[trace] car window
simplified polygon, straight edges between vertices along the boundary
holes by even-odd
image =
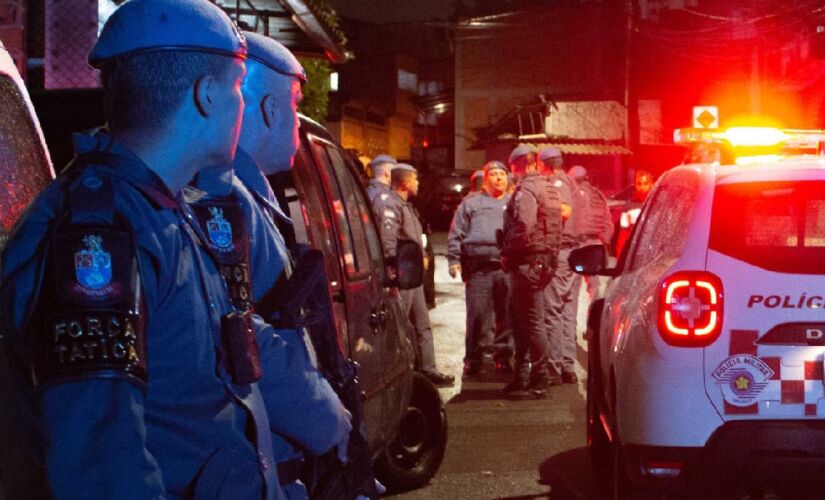
[[[324,143],[319,140],[312,140],[312,148],[322,172],[328,183],[333,220],[337,229],[344,265],[347,275],[357,274],[357,265],[353,242],[353,236],[349,224],[345,203],[339,186],[334,176],[331,160]]]
[[[300,199],[289,199],[289,210],[293,221],[296,239],[300,243],[310,243],[326,255],[331,256],[337,255],[336,245],[333,238],[332,222],[324,200],[323,189],[317,174],[312,166],[311,159],[307,158],[308,153],[302,146],[296,154],[292,174],[294,179],[295,189],[299,191]],[[327,266],[331,279],[337,280],[339,272],[337,263]]]
[[[31,117],[23,95],[13,80],[5,75],[0,75],[0,107],[3,111],[0,115],[0,183],[2,194],[0,198],[0,249],[4,246],[7,236],[17,218],[39,192],[50,180],[51,167],[40,140],[37,128]]]
[[[355,254],[352,270],[348,267],[348,273],[350,277],[361,274],[366,275],[370,274],[370,252],[367,247],[368,241],[365,232],[365,223],[370,223],[369,212],[364,198],[352,175],[339,151],[335,147],[327,146],[326,150],[332,163],[338,190],[344,202],[343,206],[352,238]]]
[[[654,194],[638,232],[634,237],[629,270],[635,270],[644,265],[655,260],[676,258],[680,256],[687,240],[689,226],[698,188],[698,180],[693,172],[688,172],[668,178]]]
[[[710,242],[711,249],[768,270],[787,273],[810,274],[825,274],[825,181],[785,182],[741,183],[717,186],[714,198]]]

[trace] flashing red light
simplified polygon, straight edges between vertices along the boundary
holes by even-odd
[[[429,142],[427,138],[424,138],[422,141],[422,147],[426,149],[429,148]]]
[[[710,344],[717,339],[722,330],[723,310],[723,289],[721,280],[711,273],[702,271],[683,271],[670,276],[663,281],[660,286],[658,306],[658,319],[660,335],[668,344],[685,347],[703,347]]]

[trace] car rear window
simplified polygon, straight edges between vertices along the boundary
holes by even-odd
[[[50,180],[50,167],[37,131],[19,88],[8,76],[0,75],[0,107],[3,111],[0,115],[0,190],[3,194],[0,198],[0,249],[5,239],[19,215],[39,192]]]
[[[710,247],[714,250],[770,271],[799,274],[825,274],[825,181],[794,181],[782,182],[742,183],[717,186],[713,207]]]

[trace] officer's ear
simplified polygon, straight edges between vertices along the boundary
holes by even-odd
[[[260,106],[263,120],[267,128],[272,128],[272,125],[275,121],[277,111],[276,100],[271,94],[267,94],[261,99]]]
[[[217,88],[217,79],[212,75],[208,74],[202,76],[196,80],[194,87],[194,103],[200,114],[205,117],[209,116],[212,112],[214,108],[216,100],[214,94]]]

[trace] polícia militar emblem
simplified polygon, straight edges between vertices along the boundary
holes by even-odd
[[[730,356],[715,369],[712,375],[721,389],[723,397],[730,404],[741,407],[748,406],[756,402],[775,372],[764,361],[757,357],[743,354]]]
[[[209,211],[214,217],[206,222],[207,230],[210,241],[216,246],[221,249],[227,249],[231,247],[233,242],[232,227],[230,223],[224,218],[222,209],[218,207],[209,207]]]
[[[112,269],[111,254],[102,249],[102,237],[97,235],[87,235],[82,238],[83,243],[86,247],[75,253],[74,259],[75,265],[75,275],[79,284],[86,288],[96,290],[104,287],[109,284],[112,278]]]

